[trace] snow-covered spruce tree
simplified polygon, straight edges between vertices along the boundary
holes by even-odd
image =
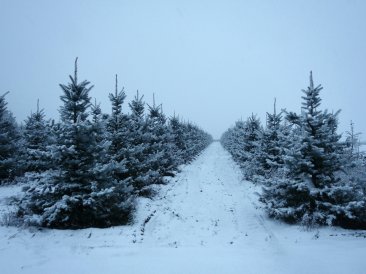
[[[260,121],[256,116],[252,114],[245,122],[241,121],[236,122],[235,126],[224,133],[221,138],[221,142],[224,148],[228,150],[231,155],[232,155],[234,160],[238,163],[243,171],[244,175],[246,179],[251,180],[255,179],[258,175],[263,175],[263,171],[261,168],[260,158],[261,146],[261,141],[263,133],[263,130],[261,126]]]
[[[314,187],[319,188],[332,184],[336,181],[335,174],[341,167],[340,159],[338,153],[341,147],[339,140],[341,136],[336,132],[338,122],[337,119],[338,112],[334,114],[319,110],[321,100],[319,93],[322,89],[321,85],[314,87],[312,75],[310,73],[310,85],[307,90],[303,90],[304,93],[302,107],[303,112],[300,116],[294,113],[288,113],[287,118],[290,122],[294,124],[300,128],[302,135],[302,141],[300,145],[301,159],[294,158],[292,171],[294,178],[309,179]]]
[[[149,155],[147,161],[149,161],[150,170],[154,170],[158,172],[158,177],[156,183],[162,182],[163,176],[173,176],[173,172],[177,166],[177,161],[173,152],[175,150],[174,145],[173,136],[169,130],[166,122],[167,120],[162,110],[162,105],[155,105],[155,95],[153,95],[153,106],[148,105],[147,125],[148,127],[147,129],[149,133],[150,144],[148,152]]]
[[[345,227],[366,229],[366,162],[364,153],[359,150],[359,137],[361,133],[357,133],[354,128],[354,123],[351,121],[350,130],[346,132],[346,139],[344,143],[344,150],[342,156],[344,164],[342,172],[338,173],[341,185],[348,193],[350,200],[354,202],[348,206],[352,213],[345,218],[343,216],[339,222],[339,224]],[[338,188],[338,193],[339,193],[342,188]]]
[[[148,106],[148,113],[145,117],[145,104],[142,97],[138,92],[129,105],[131,110],[128,125],[128,133],[125,138],[126,148],[125,153],[127,176],[131,178],[134,188],[136,194],[144,196],[150,196],[153,190],[153,185],[163,183],[163,176],[173,176],[178,163],[185,163],[193,158],[203,149],[208,145],[211,140],[209,135],[201,130],[197,127],[189,124],[183,124],[178,121],[175,125],[175,130],[167,125],[165,116],[162,111],[161,106],[153,104],[153,106]],[[176,137],[182,142],[181,147],[185,149],[178,155],[173,154],[176,149]],[[177,161],[176,157],[180,157]],[[180,136],[175,136],[176,133]]]
[[[240,164],[243,170],[245,178],[249,180],[255,179],[255,176],[264,175],[264,171],[261,168],[259,161],[260,157],[261,143],[263,129],[262,129],[260,121],[256,116],[252,114],[247,120],[244,126],[243,139],[243,146],[241,158],[242,162]]]
[[[112,106],[112,112],[109,118],[107,126],[108,131],[110,134],[111,143],[110,150],[110,155],[115,156],[121,149],[125,141],[124,139],[125,137],[123,133],[126,131],[127,115],[122,114],[122,106],[126,97],[125,91],[123,87],[122,90],[118,91],[118,78],[116,74],[115,79],[115,92],[109,94],[109,98],[111,102]]]
[[[208,133],[203,130],[203,129],[196,126],[197,133],[199,140],[200,145],[198,147],[198,152],[196,155],[199,153],[200,153],[210,145],[213,141],[213,137]]]
[[[288,133],[287,126],[282,124],[282,111],[277,114],[276,107],[276,99],[274,105],[274,110],[272,114],[267,112],[267,120],[266,127],[263,133],[260,144],[259,158],[258,161],[263,174],[266,180],[277,176],[277,172],[283,168],[284,162],[284,151],[287,146],[286,142]]]
[[[90,109],[90,113],[92,117],[91,123],[92,127],[92,132],[95,138],[96,146],[95,154],[94,159],[97,164],[108,164],[110,160],[107,153],[110,147],[110,142],[107,135],[106,130],[107,125],[101,110],[100,103],[97,103],[96,98],[94,104],[91,105]]]
[[[116,167],[116,162],[109,157],[110,146],[111,144],[106,130],[108,121],[110,121],[101,112],[99,104],[95,104],[91,106],[91,112],[93,117],[92,130],[95,140],[95,148],[93,157],[95,161],[95,165],[93,169],[93,173],[95,177],[95,182],[99,184],[99,189],[95,188],[98,199],[97,204],[99,212],[97,212],[97,218],[107,218],[103,221],[107,224],[102,226],[119,225],[124,224],[131,220],[134,207],[134,199],[133,190],[129,179],[122,179],[116,176],[115,177]],[[103,217],[99,217],[100,214]]]
[[[45,119],[44,110],[39,108],[39,101],[37,101],[37,108],[36,112],[30,114],[25,121],[23,133],[24,142],[25,146],[24,165],[26,172],[41,172],[53,168],[52,161],[52,155],[49,149],[52,141],[51,137],[51,132],[49,123]]]
[[[122,106],[126,97],[124,89],[118,90],[118,79],[116,74],[115,83],[115,92],[109,94],[109,98],[111,102],[112,106],[112,111],[107,124],[107,128],[109,135],[109,139],[111,143],[108,151],[109,157],[113,164],[113,176],[114,178],[127,184],[130,178],[128,172],[126,164],[127,164],[127,158],[128,136],[129,125],[130,121],[128,116],[122,113]]]
[[[173,175],[176,165],[172,156],[172,152],[170,148],[173,146],[173,139],[168,130],[166,123],[166,119],[161,109],[161,106],[157,106],[153,102],[153,106],[149,106],[149,111],[147,116],[144,115],[145,105],[142,95],[141,97],[138,92],[129,105],[131,112],[127,142],[127,165],[128,174],[132,179],[135,191],[139,195],[146,196],[150,196],[153,190],[152,185],[163,183],[163,176],[168,176]]]
[[[185,161],[184,156],[184,152],[186,148],[185,145],[186,145],[184,141],[184,132],[180,120],[179,122],[179,117],[177,117],[174,113],[174,116],[169,119],[168,131],[171,133],[173,146],[172,147],[171,154],[174,155],[175,159],[177,165],[183,164]]]
[[[126,162],[127,174],[132,180],[135,192],[139,195],[145,195],[145,188],[152,184],[156,177],[156,171],[149,172],[149,166],[146,157],[148,154],[150,138],[150,134],[148,132],[148,125],[146,121],[144,113],[145,111],[145,103],[143,100],[143,96],[140,96],[138,90],[134,98],[129,104],[130,110],[131,110],[130,121],[128,125],[128,130],[126,154],[127,161]]]
[[[181,125],[183,130],[183,134],[185,142],[185,149],[183,152],[183,156],[185,163],[192,161],[195,157],[209,145],[212,141],[212,136],[205,132],[197,126],[189,122],[187,123],[182,123]]]
[[[355,217],[353,213],[354,207],[361,206],[352,194],[352,187],[340,181],[337,174],[342,169],[341,153],[342,155],[342,146],[340,142],[340,135],[336,133],[338,123],[337,118],[339,111],[334,114],[319,110],[321,100],[319,94],[322,89],[320,85],[315,87],[313,81],[312,74],[310,74],[310,84],[307,90],[304,90],[302,114],[288,113],[286,118],[292,123],[293,127],[291,144],[287,150],[285,160],[286,177],[273,180],[273,184],[265,189],[262,198],[265,203],[270,216],[290,222],[301,222],[306,225],[323,224],[331,224],[342,225],[342,220]]]
[[[78,82],[77,73],[77,59],[76,59],[74,76],[70,76],[71,82],[67,85],[60,85],[63,92],[61,98],[63,105],[60,110],[62,121],[62,133],[59,137],[58,143],[59,153],[59,174],[42,182],[38,185],[29,189],[20,204],[18,215],[24,218],[26,222],[33,224],[47,227],[60,228],[105,227],[126,223],[129,219],[132,206],[131,198],[125,187],[111,177],[110,165],[100,161],[105,155],[105,145],[103,138],[99,138],[98,119],[93,124],[87,120],[90,103],[89,93],[92,87],[88,81]]]
[[[12,179],[21,172],[17,164],[18,160],[19,153],[18,143],[20,140],[20,135],[18,127],[16,123],[15,119],[12,114],[7,108],[7,103],[4,97],[10,92],[8,92],[0,96],[0,185],[3,183]]]
[[[173,145],[171,149],[171,156],[172,154],[177,165],[187,163],[192,160],[204,149],[212,142],[212,136],[208,134],[198,127],[189,123],[185,123],[181,121],[178,117],[174,115],[169,121],[168,130],[172,136]]]
[[[258,153],[260,148],[260,143],[262,131],[259,119],[255,115],[251,115],[245,122],[241,121],[237,121],[234,127],[229,129],[222,135],[221,140],[223,147],[229,151],[233,157],[233,159],[242,167],[240,168],[246,169],[246,176],[249,180],[254,173],[255,165],[259,164],[253,162],[257,160]]]
[[[95,98],[94,104],[91,105],[91,111],[92,119],[92,123],[97,124],[97,123],[101,123],[102,119],[102,112],[100,103],[97,103],[96,99]]]
[[[362,158],[360,152],[360,137],[361,133],[359,132],[355,132],[354,125],[354,124],[351,120],[350,125],[350,130],[346,132],[345,149],[346,156],[349,157],[349,158],[351,161],[355,159]]]
[[[235,126],[227,130],[222,136],[220,141],[223,146],[232,156],[235,161],[239,164],[245,162],[246,158],[245,159],[245,154],[243,149],[244,147],[244,132],[246,124],[244,121],[240,120],[235,123]]]

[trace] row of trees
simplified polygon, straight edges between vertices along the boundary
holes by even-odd
[[[320,109],[321,102],[320,93],[322,89],[321,85],[314,86],[312,74],[310,74],[310,86],[303,91],[301,113],[288,112],[284,110],[277,112],[275,102],[274,113],[267,113],[266,127],[262,126],[258,118],[254,114],[246,120],[237,122],[235,126],[224,133],[221,139],[222,144],[232,155],[242,168],[246,178],[263,184],[263,192],[260,199],[264,204],[269,216],[292,223],[301,223],[307,226],[319,225],[336,225],[352,228],[366,228],[366,165],[364,156],[357,148],[359,134],[355,133],[352,122],[345,141],[341,141],[341,135],[337,133],[339,111],[332,113]]]
[[[28,183],[23,197],[19,202],[17,217],[26,223],[39,226],[61,228],[103,227],[124,224],[130,221],[134,208],[135,197],[143,195],[151,195],[155,185],[165,183],[164,176],[173,176],[179,165],[189,162],[212,141],[211,136],[193,124],[181,122],[177,117],[167,119],[162,111],[161,105],[147,105],[147,114],[145,114],[146,106],[142,97],[138,92],[129,104],[130,114],[124,113],[122,107],[126,97],[124,90],[119,90],[116,76],[115,92],[108,94],[112,105],[112,114],[103,114],[98,103],[93,103],[89,94],[93,87],[89,81],[78,81],[77,64],[76,58],[74,75],[70,77],[70,82],[66,85],[61,84],[62,94],[60,98],[63,104],[60,109],[61,121],[57,123],[47,121],[43,110],[37,104],[37,110],[29,116],[22,127],[18,127],[11,113],[6,107],[5,94],[0,99],[0,177],[1,183],[24,180]]]

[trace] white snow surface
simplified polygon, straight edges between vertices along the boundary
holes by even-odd
[[[134,225],[115,227],[104,229],[60,230],[8,227],[0,226],[0,274],[19,273],[46,274],[69,273],[129,273],[184,274],[195,273],[199,274],[264,273],[332,273],[366,273],[366,231],[354,231],[337,228],[323,228],[307,230],[301,227],[284,224],[267,218],[258,200],[258,193],[262,188],[244,180],[238,167],[218,142],[214,142],[191,164],[183,167],[181,172],[166,185],[158,186],[159,194],[153,199],[141,198],[138,202]],[[0,214],[12,210],[7,204],[11,195],[19,194],[21,186],[1,186],[0,191]]]

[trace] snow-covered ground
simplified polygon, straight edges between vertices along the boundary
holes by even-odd
[[[43,230],[0,226],[0,274],[17,273],[51,274],[62,273],[157,273],[161,274],[184,273],[215,274],[248,273],[366,273],[366,232],[345,230],[338,228],[325,228],[309,231],[297,226],[291,226],[268,219],[257,201],[260,188],[249,182],[242,181],[240,171],[229,155],[216,141],[190,165],[183,167],[182,172],[172,179],[169,185],[161,186],[158,196],[153,199],[140,199],[134,225],[104,229],[64,230]],[[0,213],[12,210],[7,205],[8,197],[21,191],[19,186],[2,186],[0,190]]]

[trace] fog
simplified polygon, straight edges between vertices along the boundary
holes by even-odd
[[[87,79],[95,86],[90,95],[101,103],[104,111],[110,113],[108,93],[114,91],[114,76],[118,74],[120,87],[124,86],[129,102],[138,90],[145,95],[146,102],[150,104],[154,93],[158,103],[162,103],[164,111],[168,116],[178,114],[182,119],[194,122],[217,138],[238,119],[245,119],[254,112],[265,124],[265,113],[272,111],[275,96],[278,108],[299,112],[301,105],[301,89],[306,89],[309,82],[309,71],[313,71],[315,84],[322,84],[322,107],[330,111],[342,109],[340,116],[340,132],[348,130],[350,121],[354,121],[356,130],[366,133],[366,110],[364,106],[366,102],[366,1],[360,1],[36,1],[0,0],[0,94],[10,91],[7,97],[9,109],[13,112],[19,122],[23,121],[36,106],[37,98],[49,118],[58,119],[61,90],[58,85],[69,81],[68,75],[72,74],[75,57],[79,58],[79,80]],[[126,103],[123,111],[129,111]]]

